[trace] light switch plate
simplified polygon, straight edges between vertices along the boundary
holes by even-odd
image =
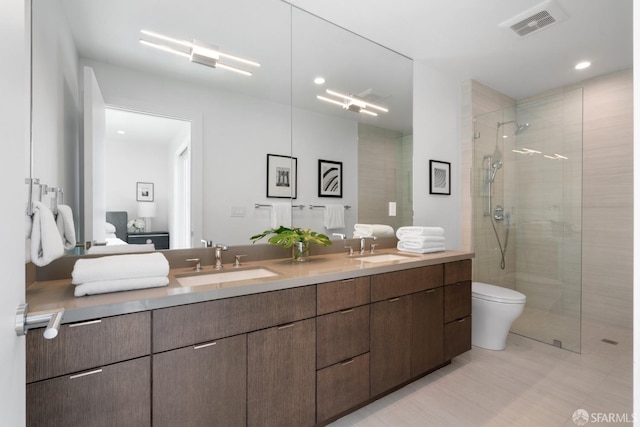
[[[244,207],[232,206],[231,209],[231,217],[245,217],[246,212]]]

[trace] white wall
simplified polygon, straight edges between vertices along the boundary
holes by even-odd
[[[290,106],[168,79],[92,61],[82,60],[83,64],[93,67],[105,99],[108,105],[192,120],[200,116],[201,129],[196,123],[192,129],[193,195],[202,197],[201,207],[194,203],[193,212],[201,211],[202,219],[201,233],[194,225],[194,240],[196,244],[202,239],[228,244],[248,244],[249,237],[270,227],[269,209],[254,209],[254,203],[271,203],[281,199],[267,199],[266,194],[266,154],[290,155],[292,144],[291,111]],[[295,120],[306,123],[293,129],[295,154],[298,158],[298,201],[307,204],[317,200],[317,160],[321,158],[329,160],[343,161],[345,187],[343,191],[346,197],[333,203],[356,205],[357,123],[303,111],[294,111]],[[295,225],[321,230],[321,218],[318,212],[310,212],[305,208],[304,217],[294,216]],[[245,217],[231,217],[232,208],[244,209]],[[357,214],[354,210],[346,215],[352,219],[351,228]],[[198,148],[198,133],[201,139]],[[330,199],[321,199],[325,204]]]
[[[451,78],[420,61],[414,61],[413,145],[413,187],[414,225],[433,226],[443,227],[445,231],[447,250],[461,250],[461,210],[462,206],[460,125],[461,103],[461,82]],[[429,160],[447,161],[451,163],[451,196],[429,194]]]
[[[0,220],[3,225],[3,243],[0,247],[0,264],[2,268],[2,296],[0,300],[0,379],[2,425],[21,426],[25,424],[25,337],[15,337],[15,314],[17,306],[25,301],[25,274],[24,253],[25,249],[24,214],[26,199],[26,188],[24,179],[28,176],[29,80],[28,56],[29,30],[27,18],[28,2],[18,1],[2,1],[0,5],[0,55],[5,59],[0,70],[0,128],[2,132],[2,152],[0,174],[5,202],[0,214]]]

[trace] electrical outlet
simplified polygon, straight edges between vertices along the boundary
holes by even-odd
[[[245,209],[244,207],[232,206],[231,211],[231,217],[245,217]]]
[[[396,202],[389,202],[388,205],[388,215],[391,216],[396,216]]]

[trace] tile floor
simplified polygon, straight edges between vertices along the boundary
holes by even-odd
[[[632,329],[589,324],[583,321],[582,342],[582,354],[575,353],[510,333],[505,351],[496,352],[475,347],[470,351],[454,359],[452,364],[332,423],[332,427],[360,426],[373,427],[435,427],[518,426],[569,427],[577,425],[571,418],[576,410],[583,409],[589,413],[590,421],[587,425],[632,425],[621,422],[593,422],[598,415],[611,413],[623,421],[632,417]],[[618,345],[602,343],[601,337],[618,341]]]

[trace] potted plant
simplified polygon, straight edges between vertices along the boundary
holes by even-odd
[[[317,244],[325,246],[333,244],[327,235],[313,231],[307,228],[303,229],[297,227],[289,228],[281,226],[279,228],[266,230],[259,234],[255,235],[250,238],[254,243],[267,236],[274,234],[268,240],[269,244],[280,245],[286,248],[293,248],[293,259],[296,261],[305,261],[309,253],[309,248],[310,244]]]

